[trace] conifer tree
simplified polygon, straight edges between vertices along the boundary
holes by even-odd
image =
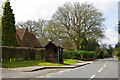
[[[120,22],[119,20],[118,28],[118,32],[120,35]]]
[[[17,46],[18,43],[16,37],[16,33],[15,22],[15,18],[13,12],[12,14],[13,10],[11,9],[10,2],[7,0],[4,4],[3,10],[2,21],[2,46]]]

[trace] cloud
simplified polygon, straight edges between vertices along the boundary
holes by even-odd
[[[114,29],[118,26],[114,26],[109,28],[105,31],[105,37],[106,35],[105,39],[101,40],[104,42],[102,43],[111,44],[112,46],[116,46],[114,45],[118,43],[118,34],[116,29]]]
[[[105,43],[106,43],[114,45],[118,40],[118,36],[115,25],[116,25],[118,14],[118,1],[120,0],[103,0],[105,1],[99,0],[10,0],[13,11],[14,15],[15,13],[15,18],[16,22],[22,21],[33,20],[38,20],[40,18],[47,20],[51,19],[52,16],[56,11],[58,7],[63,5],[64,3],[69,2],[76,2],[85,3],[85,2],[89,3],[93,3],[94,6],[98,9],[103,12],[104,16],[106,19],[106,21],[104,23],[107,28],[106,32],[105,33],[106,36],[109,40],[106,39],[102,41]],[[3,1],[5,0],[1,0]]]
[[[37,20],[38,18],[49,19],[50,19],[53,14],[54,14],[58,7],[62,5],[66,2],[78,2],[82,3],[85,2],[92,3],[98,8],[106,15],[104,16],[109,15],[107,14],[113,12],[114,8],[115,10],[116,8],[115,6],[118,0],[113,0],[115,1],[109,0],[103,0],[105,1],[97,0],[10,0],[11,2],[12,7],[16,18],[16,21],[24,21],[30,19],[32,19]]]

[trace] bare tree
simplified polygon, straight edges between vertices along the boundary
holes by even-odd
[[[38,37],[43,37],[45,32],[44,33],[44,28],[46,24],[46,21],[41,19],[39,19],[38,22],[36,21],[29,20],[25,22],[18,22],[16,25],[17,28],[28,28],[29,32],[31,32],[37,36]]]
[[[39,37],[45,37],[46,33],[45,30],[47,23],[47,21],[40,19],[39,20],[37,23],[38,32],[37,32]]]
[[[59,24],[57,24],[52,20],[48,21],[47,22],[47,26],[46,24],[45,32],[47,33],[46,36],[49,37],[57,37],[55,38],[60,37],[58,38],[66,37],[65,33],[63,33],[64,31],[64,29],[59,27]]]
[[[61,32],[64,33],[70,37],[76,45],[77,49],[80,49],[80,46],[82,41],[84,37],[88,37],[86,38],[92,37],[97,38],[105,36],[103,34],[103,32],[104,30],[102,22],[104,21],[104,18],[102,13],[97,10],[99,9],[97,9],[91,4],[86,3],[82,4],[81,4],[77,2],[72,4],[71,3],[67,3],[63,5],[64,6],[58,8],[57,12],[53,15],[52,20],[56,23],[58,28],[65,29]]]

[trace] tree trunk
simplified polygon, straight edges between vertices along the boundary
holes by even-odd
[[[78,50],[80,50],[80,47],[77,43],[76,48]]]

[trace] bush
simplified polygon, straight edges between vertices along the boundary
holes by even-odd
[[[95,52],[91,51],[87,51],[79,50],[68,50],[64,51],[63,57],[65,58],[63,59],[77,59],[81,60],[81,53],[83,56],[83,60],[93,60],[95,57]]]
[[[41,48],[41,49],[32,48],[28,47],[13,47],[7,46],[4,46],[0,47],[1,49],[2,47],[2,54],[3,52],[2,57],[3,61],[10,61],[10,59],[13,60],[19,60],[17,61],[22,60],[30,60],[41,59],[45,58],[45,53],[44,55],[45,51],[45,50]]]

